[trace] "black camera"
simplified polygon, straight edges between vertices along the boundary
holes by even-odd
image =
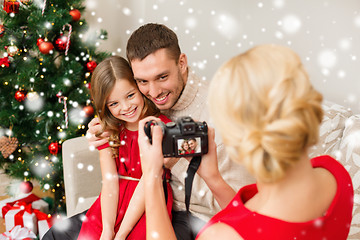
[[[149,138],[152,143],[151,130],[151,125],[157,125],[161,126],[163,134],[162,149],[164,157],[179,157],[196,156],[200,156],[208,152],[208,128],[206,122],[196,122],[190,117],[181,117],[175,122],[170,122],[166,124],[162,122],[158,122],[152,121],[147,122],[144,127],[144,131]]]

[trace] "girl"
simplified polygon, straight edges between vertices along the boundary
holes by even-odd
[[[323,114],[321,105],[322,95],[313,88],[298,55],[288,48],[274,45],[261,45],[231,59],[218,70],[211,83],[208,97],[211,116],[219,130],[231,159],[244,165],[255,178],[257,183],[241,188],[226,207],[212,218],[196,237],[200,240],[225,239],[247,240],[274,239],[282,240],[295,239],[310,240],[314,239],[343,240],[347,238],[351,224],[354,193],[350,176],[344,167],[330,156],[320,156],[312,159],[308,159],[307,150],[318,141],[319,129]],[[162,195],[161,182],[152,176],[162,171],[161,147],[162,131],[156,125],[153,129],[153,144],[151,145],[142,137],[143,131],[139,132],[140,153],[149,153],[141,159],[145,182],[146,206],[147,214],[153,219],[147,219],[148,239],[156,239],[149,233],[158,232],[157,239],[176,239],[165,211],[165,204],[159,204]],[[214,131],[209,127],[209,153],[203,156],[201,164],[197,172],[205,181],[212,192],[223,191],[224,187],[217,185],[220,177],[216,163],[216,153],[214,145]],[[148,119],[140,120],[140,129]]]
[[[104,60],[96,67],[91,80],[91,95],[104,131],[110,132],[109,142],[99,148],[102,177],[102,188],[100,196],[91,207],[87,213],[78,238],[86,240],[97,239],[109,240],[116,239],[146,239],[146,231],[144,209],[144,196],[138,142],[138,121],[147,116],[157,116],[166,123],[170,121],[164,115],[160,115],[158,110],[153,103],[143,96],[138,89],[133,77],[132,71],[127,61],[123,57],[113,56]],[[169,182],[166,186],[168,193],[167,208],[168,214],[171,218],[172,194]],[[166,171],[165,177],[169,178],[170,171]]]
[[[179,155],[189,154],[190,153],[189,150],[189,145],[188,140],[184,140],[181,145],[181,149],[180,150]]]

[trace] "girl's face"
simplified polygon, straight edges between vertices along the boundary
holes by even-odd
[[[130,130],[134,131],[138,129],[138,122],[140,119],[141,113],[144,106],[144,101],[142,96],[135,84],[131,84],[129,80],[125,79],[117,80],[107,100],[106,105],[114,117],[125,122],[125,127]]]
[[[189,146],[187,142],[184,142],[183,147],[184,150],[188,150],[189,148]]]

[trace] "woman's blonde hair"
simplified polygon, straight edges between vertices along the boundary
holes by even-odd
[[[108,98],[115,85],[116,81],[128,81],[137,88],[137,85],[134,79],[132,70],[128,62],[123,58],[119,56],[111,56],[100,62],[93,72],[91,80],[91,96],[98,116],[102,124],[102,131],[95,135],[99,135],[106,130],[111,133],[109,140],[113,149],[114,157],[118,157],[118,147],[120,146],[119,137],[119,133],[124,126],[124,121],[118,119],[112,115],[106,104]],[[151,115],[158,116],[160,112],[153,103],[144,96],[143,95],[144,103],[144,107],[141,113],[140,119]]]
[[[263,182],[273,182],[283,177],[287,169],[295,163],[306,150],[310,146],[314,145],[318,139],[319,126],[323,115],[321,104],[322,100],[322,95],[314,89],[298,55],[286,47],[274,45],[262,45],[253,48],[248,51],[229,60],[216,73],[211,83],[209,94],[209,102],[210,112],[222,136],[230,157],[235,161],[243,163],[250,172]]]

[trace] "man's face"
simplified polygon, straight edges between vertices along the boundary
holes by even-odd
[[[197,145],[196,141],[192,140],[189,140],[189,146],[191,150],[195,150]]]
[[[181,94],[187,79],[187,63],[186,56],[182,53],[177,65],[174,59],[169,58],[166,49],[160,49],[144,58],[143,60],[135,59],[131,61],[131,64],[135,79],[141,92],[148,98],[161,110],[167,110],[174,106]]]

